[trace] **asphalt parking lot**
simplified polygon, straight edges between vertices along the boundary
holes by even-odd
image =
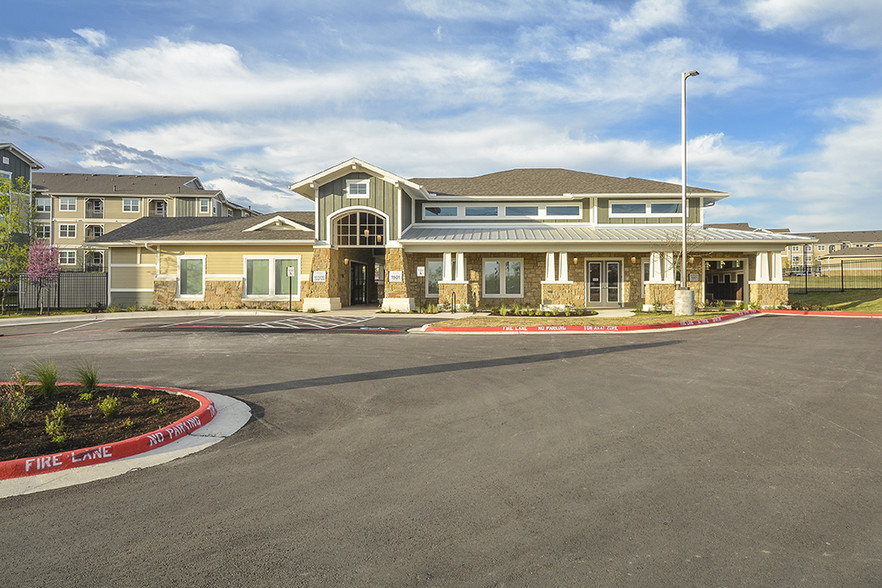
[[[0,330],[0,370],[25,365],[35,358],[55,357],[63,376],[81,359],[96,359],[106,381],[185,387],[234,396],[250,404],[255,418],[238,433],[204,451],[167,464],[83,485],[0,500],[0,543],[7,585],[164,586],[168,585],[535,586],[879,586],[882,582],[882,392],[882,324],[876,319],[763,316],[719,327],[684,331],[591,335],[376,335],[371,332],[271,328],[179,330],[140,324],[87,325],[64,331],[27,327]]]

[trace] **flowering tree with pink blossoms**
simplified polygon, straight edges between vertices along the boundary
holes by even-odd
[[[37,289],[37,295],[40,302],[39,315],[43,313],[43,301],[42,292],[44,287],[53,283],[57,280],[61,269],[59,261],[59,250],[40,239],[31,244],[28,254],[28,263],[26,273],[28,279]]]

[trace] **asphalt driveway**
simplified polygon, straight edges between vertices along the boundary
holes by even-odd
[[[882,404],[882,325],[879,320],[765,316],[721,327],[677,332],[589,335],[404,335],[396,337],[271,330],[99,330],[0,337],[0,368],[25,365],[33,358],[56,357],[64,374],[82,358],[97,360],[107,381],[188,387],[235,396],[251,404],[255,418],[236,435],[202,452],[168,464],[91,484],[0,500],[0,546],[8,585],[227,585],[710,586],[877,586],[882,584]]]

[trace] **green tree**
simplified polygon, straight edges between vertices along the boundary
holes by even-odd
[[[0,176],[0,314],[5,314],[7,294],[18,282],[21,276],[26,270],[28,262],[28,249],[33,236],[33,221],[35,214],[35,207],[32,201],[30,185],[23,177],[18,177],[14,180]]]

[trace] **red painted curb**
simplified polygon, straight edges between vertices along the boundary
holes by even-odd
[[[0,480],[16,478],[58,471],[111,461],[146,452],[165,445],[205,425],[215,417],[217,411],[213,403],[207,398],[195,392],[181,389],[140,385],[99,384],[103,387],[119,387],[155,390],[186,395],[199,401],[200,405],[196,411],[159,430],[128,439],[108,444],[42,456],[17,459],[0,462]],[[71,383],[59,383],[59,385],[67,385]]]
[[[846,317],[881,318],[882,318],[882,313],[864,312],[829,311],[817,311],[789,310],[764,309],[759,311],[760,313],[769,314],[800,315],[798,316],[823,316]]]
[[[581,326],[543,326],[539,325],[527,326],[479,327],[427,327],[424,332],[480,333],[521,333],[544,332],[622,332],[685,327],[714,324],[757,313],[757,310],[747,310],[709,319],[696,319],[664,323],[639,325]]]

